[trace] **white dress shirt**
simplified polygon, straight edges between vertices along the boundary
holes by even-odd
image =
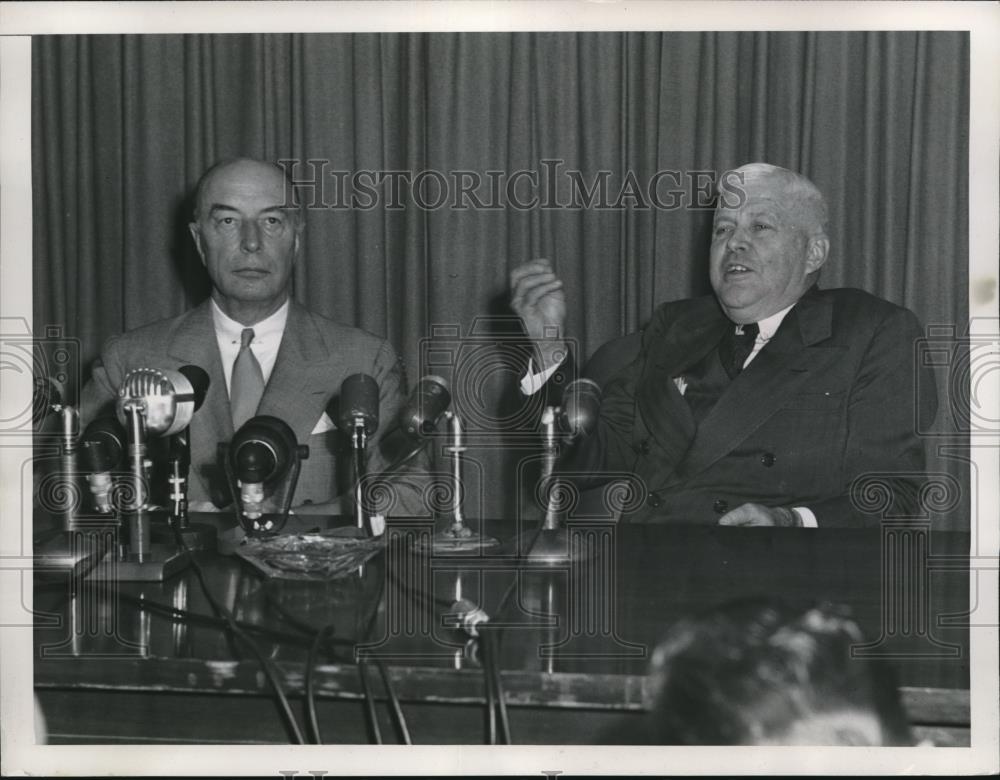
[[[743,365],[744,369],[750,364],[761,350],[772,338],[785,317],[794,305],[793,304],[757,323],[759,330],[752,350]],[[539,390],[558,368],[559,364],[551,367],[540,373],[535,373],[533,363],[530,359],[527,371],[520,384],[522,392],[526,395],[531,395]],[[805,507],[794,507],[793,511],[798,514],[802,522],[802,527],[809,528],[818,528],[817,518],[811,510]],[[676,377],[674,381],[682,395],[686,392],[687,384],[683,377]]]
[[[251,344],[251,350],[260,365],[265,385],[268,381],[274,366],[287,320],[289,305],[287,300],[280,308],[263,320],[251,326],[245,326],[226,315],[212,299],[212,315],[228,393],[230,388],[232,369],[241,346],[242,331],[247,327],[252,327],[254,331],[254,338]]]

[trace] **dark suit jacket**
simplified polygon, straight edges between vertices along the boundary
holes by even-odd
[[[916,434],[919,419],[927,426],[936,412],[934,380],[928,368],[915,366],[914,342],[923,334],[913,313],[857,289],[820,290],[813,289],[788,313],[774,337],[731,384],[699,427],[674,381],[717,346],[728,323],[713,296],[668,303],[658,307],[643,335],[639,356],[606,383],[598,431],[565,455],[559,468],[586,488],[607,480],[609,474],[633,473],[640,481],[639,505],[632,504],[623,517],[633,522],[681,522],[715,524],[722,513],[749,501],[771,506],[810,507],[821,526],[875,523],[879,516],[859,511],[850,498],[851,482],[862,475],[879,473],[900,502],[914,498],[924,466],[923,444]]]
[[[394,455],[386,451],[381,438],[392,426],[405,394],[405,380],[400,362],[388,342],[362,330],[343,325],[311,312],[292,300],[278,354],[257,413],[276,416],[290,425],[299,443],[309,445],[309,457],[303,463],[293,503],[329,501],[350,487],[350,449],[345,437],[334,428],[313,434],[333,396],[337,395],[343,379],[354,373],[369,373],[380,386],[380,426],[369,445],[369,471],[375,473]],[[192,466],[189,490],[189,500],[224,503],[228,495],[224,474],[217,461],[217,444],[229,441],[234,434],[228,395],[209,300],[199,306],[175,318],[155,323],[109,339],[81,395],[81,417],[84,425],[100,413],[111,413],[118,386],[128,371],[141,366],[175,369],[192,363],[207,371],[211,382],[205,401],[191,423]],[[420,501],[402,490],[394,514],[419,513]]]

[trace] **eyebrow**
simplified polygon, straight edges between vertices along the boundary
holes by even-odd
[[[237,208],[226,204],[218,203],[210,205],[209,214],[215,214],[217,211],[239,213]],[[259,213],[280,212],[285,212],[294,211],[293,207],[277,205],[272,205],[261,209]]]

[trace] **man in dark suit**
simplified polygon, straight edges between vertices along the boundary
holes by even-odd
[[[229,490],[217,458],[217,444],[229,441],[242,423],[256,414],[277,416],[291,427],[298,442],[310,445],[309,458],[303,462],[295,496],[299,511],[340,511],[340,506],[327,504],[349,487],[349,453],[326,409],[345,377],[361,372],[372,376],[380,386],[380,429],[369,445],[371,473],[387,465],[381,441],[404,399],[405,381],[399,360],[388,342],[364,331],[334,322],[308,310],[290,299],[292,269],[299,252],[304,224],[303,213],[293,205],[292,189],[281,168],[269,163],[242,158],[215,165],[199,181],[191,233],[213,285],[211,299],[178,317],[143,327],[108,340],[81,397],[83,423],[109,411],[123,377],[132,369],[143,366],[172,370],[191,363],[205,369],[211,380],[206,399],[191,423],[192,466],[189,493],[192,509],[205,511],[225,504]],[[419,512],[418,492],[400,489],[394,514]],[[344,456],[338,469],[337,450]]]
[[[936,410],[932,376],[917,384],[914,349],[922,330],[912,312],[856,289],[819,290],[815,282],[829,252],[826,201],[813,183],[798,173],[758,162],[724,174],[714,221],[709,270],[715,296],[665,303],[655,311],[641,339],[637,357],[606,382],[598,429],[564,456],[560,468],[586,485],[598,483],[603,472],[633,473],[644,485],[642,505],[627,516],[630,521],[763,526],[863,525],[879,519],[862,511],[851,497],[851,484],[859,477],[869,475],[894,497],[893,511],[905,511],[916,499],[924,466],[923,446],[915,431],[932,420]],[[512,305],[539,346],[540,373],[527,377],[521,387],[529,393],[538,390],[567,352],[562,340],[565,305],[562,285],[546,261],[533,261],[512,272]]]

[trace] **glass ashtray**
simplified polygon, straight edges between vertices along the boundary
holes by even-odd
[[[384,536],[370,537],[360,537],[343,533],[357,530],[352,528],[296,535],[282,535],[266,538],[247,537],[236,549],[236,553],[268,577],[292,580],[327,580],[336,579],[355,573],[360,566],[384,548]]]

